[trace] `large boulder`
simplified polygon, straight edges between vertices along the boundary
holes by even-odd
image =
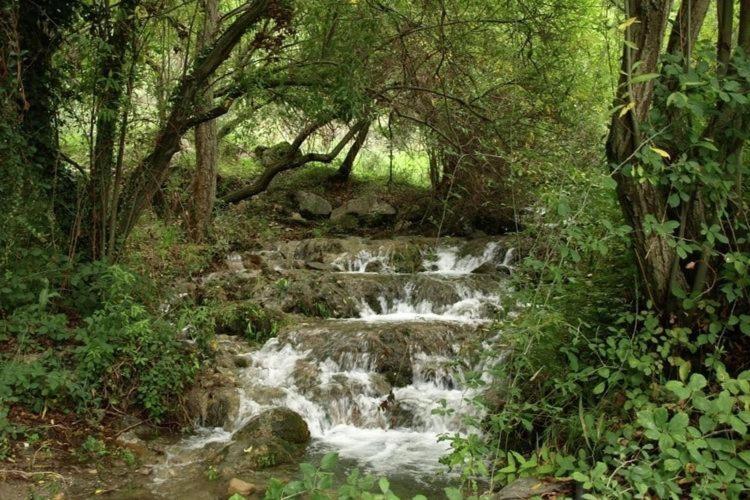
[[[393,218],[396,214],[396,209],[391,205],[381,200],[374,196],[361,196],[363,197],[353,198],[331,212],[331,220],[335,222],[343,222],[352,217],[364,222],[373,223],[379,223]]]
[[[294,196],[297,207],[302,216],[308,218],[324,218],[329,216],[332,211],[332,206],[330,202],[324,198],[316,194],[305,191],[297,191]]]
[[[247,470],[257,470],[269,467],[296,462],[303,453],[310,440],[310,433],[307,425],[300,415],[287,408],[278,407],[267,410],[251,419],[248,423],[233,436],[233,442],[227,445],[219,454],[223,468],[230,471]]]

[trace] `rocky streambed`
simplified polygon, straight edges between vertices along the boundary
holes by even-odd
[[[450,446],[440,436],[465,432],[465,419],[478,411],[465,401],[473,392],[464,375],[481,376],[488,359],[483,355],[482,342],[494,341],[488,322],[502,307],[507,276],[513,265],[514,251],[503,240],[435,240],[419,238],[379,240],[350,238],[288,241],[228,256],[225,268],[203,278],[195,292],[199,300],[221,302],[225,311],[217,318],[219,327],[217,365],[186,398],[198,426],[196,434],[168,445],[137,492],[156,498],[214,498],[226,496],[229,479],[252,484],[260,491],[270,477],[291,477],[299,461],[312,460],[332,450],[341,455],[342,471],[355,467],[390,478],[395,490],[408,494],[437,492],[450,480],[439,461]],[[244,337],[264,339],[254,347]]]

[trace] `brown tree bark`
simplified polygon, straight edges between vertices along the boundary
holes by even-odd
[[[352,171],[353,165],[369,133],[370,123],[366,121],[361,127],[353,143],[338,170],[331,178],[332,181],[342,183],[348,182]]]
[[[668,52],[674,54],[679,52],[689,59],[708,10],[710,0],[683,0],[681,4],[670,35],[667,48]]]
[[[632,84],[633,70],[636,62],[640,62],[638,74],[656,73],[660,53],[671,5],[670,1],[627,0],[627,17],[635,17],[639,21],[626,28],[626,39],[628,43],[624,44],[620,79],[616,97],[616,104],[633,107],[624,114],[617,113],[613,116],[606,148],[607,157],[613,169],[613,177],[617,183],[617,194],[626,219],[633,228],[633,245],[639,267],[646,286],[647,294],[657,309],[665,310],[670,296],[670,281],[672,265],[676,255],[664,236],[645,232],[644,225],[649,215],[661,221],[666,215],[666,198],[660,187],[641,181],[626,170],[633,157],[642,144],[639,125],[647,118],[653,97],[654,80]]]
[[[313,133],[328,121],[322,121],[310,125],[300,132],[288,149],[283,157],[267,165],[264,171],[252,185],[225,195],[222,200],[227,203],[236,203],[248,199],[265,191],[276,176],[280,173],[300,167],[312,162],[330,163],[339,155],[342,150],[363,127],[367,126],[369,122],[360,122],[353,126],[329,153],[309,153],[302,155],[299,150],[303,142]]]
[[[734,0],[717,0],[717,18],[719,31],[717,45],[717,61],[718,63],[717,72],[720,76],[726,74],[728,69],[732,46],[732,31],[734,12]]]
[[[196,126],[195,131],[196,165],[191,185],[191,197],[188,215],[188,233],[192,241],[200,242],[205,239],[211,219],[216,193],[219,153],[218,128],[217,119],[211,119]],[[199,38],[198,51],[202,50],[211,43],[215,36],[217,30],[219,18],[218,0],[203,0],[204,17],[202,29]],[[207,86],[201,100],[203,101],[197,110],[200,113],[205,113],[210,109],[214,96],[211,88]]]

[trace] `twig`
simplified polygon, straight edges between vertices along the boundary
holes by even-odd
[[[42,475],[51,476],[68,484],[69,480],[57,472],[51,471],[40,471],[30,472],[21,470],[13,469],[0,469],[0,476],[6,476],[10,475],[19,477],[25,480],[33,480],[35,476]]]

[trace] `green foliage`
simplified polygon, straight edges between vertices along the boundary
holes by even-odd
[[[300,464],[301,479],[292,481],[285,484],[275,479],[270,480],[264,499],[269,500],[281,500],[300,496],[318,500],[400,500],[391,490],[389,481],[385,478],[377,479],[370,475],[364,475],[356,468],[348,474],[343,484],[335,484],[334,477],[334,471],[337,465],[338,457],[337,453],[328,453],[321,460],[320,466],[316,467],[308,462]],[[445,491],[449,499],[456,500],[463,498],[457,490],[449,488]],[[423,495],[415,495],[412,500],[427,500]]]
[[[19,261],[16,269],[4,271],[4,284],[0,291],[0,341],[7,347],[0,356],[0,401],[1,405],[21,405],[39,413],[46,408],[69,409],[92,412],[100,408],[113,407],[125,411],[142,411],[157,421],[166,418],[174,408],[178,394],[192,379],[198,367],[202,349],[207,346],[213,328],[203,308],[176,310],[168,317],[157,316],[138,293],[140,285],[133,274],[119,266],[109,266],[98,263],[79,265],[43,252],[31,252],[28,259]],[[47,263],[43,266],[35,266],[40,259]]]
[[[79,455],[82,461],[93,460],[97,460],[109,455],[109,451],[103,441],[92,436],[88,436],[84,441],[80,447],[80,451]]]
[[[502,332],[503,347],[487,354],[493,358],[503,353],[502,361],[492,369],[493,383],[475,382],[486,390],[471,402],[484,411],[485,417],[474,424],[485,433],[446,437],[453,447],[444,462],[461,472],[467,489],[478,490],[477,478],[486,478],[494,487],[524,476],[555,476],[580,482],[587,497],[738,498],[750,487],[750,439],[746,430],[750,422],[750,373],[727,366],[735,363],[726,347],[735,341],[730,332],[742,333],[747,278],[731,267],[721,274],[728,308],[715,300],[684,296],[683,307],[700,311],[701,319],[691,324],[666,324],[639,298],[637,276],[628,247],[630,228],[621,223],[614,202],[610,180],[587,173],[585,197],[575,192],[582,189],[574,184],[559,183],[540,195],[546,204],[526,234],[533,241],[531,253],[515,274],[520,286],[514,297],[523,307],[498,321],[496,328]],[[671,234],[674,228],[653,220],[652,230]],[[731,252],[734,259],[747,258],[740,252]],[[523,289],[523,284],[535,281],[536,287]],[[735,234],[744,234],[744,228],[734,226]]]

